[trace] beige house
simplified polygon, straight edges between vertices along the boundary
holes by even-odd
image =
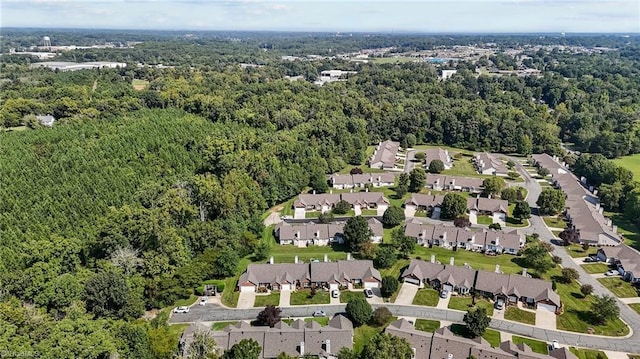
[[[343,220],[326,224],[314,223],[315,222],[295,223],[282,222],[275,226],[274,234],[281,245],[293,245],[299,247],[306,247],[310,245],[325,246],[335,243],[343,244],[343,229],[346,223]],[[371,231],[371,235],[370,239],[373,243],[377,243],[381,242],[383,235],[383,226],[381,222],[375,218],[372,217],[367,220]]]

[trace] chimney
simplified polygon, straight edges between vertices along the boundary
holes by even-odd
[[[296,264],[300,263],[299,262],[297,254],[294,258],[294,263]]]
[[[365,187],[365,192],[369,192],[369,188],[367,187]]]
[[[500,242],[500,238],[498,235],[495,240],[495,245],[498,246],[499,246]]]
[[[613,231],[613,232],[617,233],[618,226],[617,225],[613,225],[612,229]]]
[[[522,272],[522,276],[525,276],[526,278],[527,274],[527,268],[523,268]]]
[[[269,260],[270,265],[271,264],[274,264],[274,258],[272,255]]]
[[[300,239],[300,231],[297,231],[295,235],[296,240],[297,239]]]
[[[488,194],[488,199],[491,199],[492,197],[492,195],[490,194]]]
[[[449,265],[450,263],[450,265],[454,265],[454,257],[450,257]]]
[[[476,197],[478,200],[480,198],[480,194],[477,194]]]
[[[301,341],[299,345],[300,349],[300,354],[302,357],[305,353],[305,345],[304,341]]]
[[[435,257],[436,259],[435,255],[434,256],[432,253],[431,258],[430,262],[432,263],[435,263]]]
[[[608,218],[607,221],[607,226],[612,226],[612,219]]]
[[[347,260],[351,260],[352,258],[351,257],[351,253],[347,253]]]
[[[316,194],[316,190],[314,188],[313,193],[314,196]]]
[[[378,182],[381,182],[381,176],[378,176],[377,179]]]
[[[320,232],[318,229],[316,232],[316,238],[320,238]]]
[[[598,212],[601,214],[603,214],[603,212],[604,208],[600,207]]]
[[[596,203],[595,207],[597,211],[598,210],[600,209],[600,203]]]
[[[594,196],[597,196],[598,192],[598,191],[596,188],[593,192]]]
[[[324,256],[324,262],[328,262],[328,254],[325,253]]]
[[[325,352],[327,353],[331,353],[331,342],[328,338],[325,343]]]
[[[501,265],[497,264],[496,263],[494,272],[496,273],[500,273],[500,266]]]

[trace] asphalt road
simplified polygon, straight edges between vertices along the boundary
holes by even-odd
[[[415,164],[413,161],[415,156],[416,150],[408,150],[406,154],[405,162],[404,167],[404,172],[406,173],[410,173],[413,168]]]

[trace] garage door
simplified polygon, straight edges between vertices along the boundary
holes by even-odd
[[[281,290],[283,291],[287,291],[291,290],[291,285],[289,284],[282,284],[281,286]]]
[[[538,303],[537,306],[538,309],[542,309],[555,313],[556,309],[556,307],[555,305],[551,305],[542,303]]]
[[[365,282],[364,285],[365,288],[378,288],[379,284],[378,282]]]
[[[339,289],[339,284],[337,283],[331,283],[329,284],[329,288],[332,292],[332,290],[336,290]]]
[[[416,279],[410,278],[404,278],[404,282],[411,283],[411,284],[420,285],[420,281]]]
[[[255,286],[240,286],[240,291],[243,292],[255,292]]]
[[[449,290],[447,291],[451,292],[453,291],[453,286],[446,284],[444,286],[443,284],[443,289],[445,290]]]

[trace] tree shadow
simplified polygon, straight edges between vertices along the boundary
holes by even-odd
[[[587,297],[582,294],[583,293],[570,292],[571,296],[577,299],[584,299]]]

